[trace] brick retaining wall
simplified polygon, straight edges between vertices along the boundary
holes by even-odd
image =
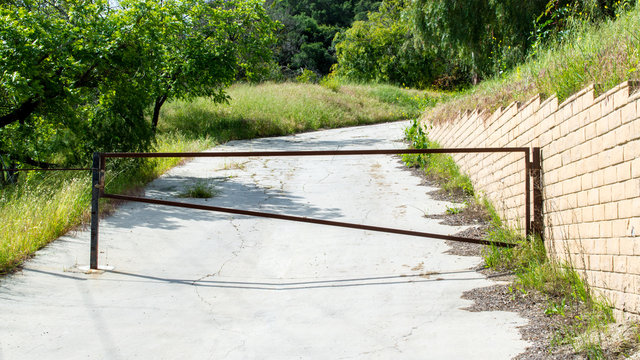
[[[591,286],[609,299],[614,307],[617,318],[640,316],[640,92],[635,92],[639,83],[625,82],[595,99],[593,86],[584,89],[560,104],[555,96],[543,100],[538,96],[523,104],[515,103],[490,115],[486,113],[466,112],[452,123],[426,124],[429,139],[437,142],[444,147],[540,147],[542,151],[545,238],[548,251],[564,260],[569,260],[583,273]],[[463,171],[470,175],[475,187],[491,200],[505,220],[513,227],[524,230],[524,164],[521,154],[469,154],[453,156]]]

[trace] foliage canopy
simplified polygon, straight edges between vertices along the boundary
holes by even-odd
[[[336,73],[352,79],[364,81],[375,80],[415,86],[432,86],[444,88],[454,88],[467,84],[476,83],[481,79],[501,74],[537,52],[540,47],[553,42],[562,41],[570,34],[571,24],[577,22],[595,22],[617,16],[619,12],[634,5],[636,0],[535,0],[527,1],[503,0],[384,0],[378,11],[369,14],[368,20],[355,22],[352,27],[336,37],[338,63]],[[402,72],[411,72],[400,77],[394,70]]]
[[[338,32],[347,28],[356,20],[366,19],[367,13],[376,10],[381,1],[377,0],[347,0],[343,1],[329,0],[266,0],[267,8],[271,18],[281,23],[282,26],[277,33],[278,42],[274,47],[275,60],[279,67],[279,72],[290,78],[300,74],[305,68],[321,75],[328,74],[332,65],[336,63],[335,50],[333,44],[333,39]]]
[[[0,152],[14,161],[44,166],[54,163],[77,163],[85,161],[91,151],[120,151],[143,150],[151,143],[158,112],[166,99],[208,96],[215,101],[226,101],[225,87],[231,84],[239,74],[251,78],[269,58],[275,24],[269,18],[261,2],[257,0],[122,0],[115,6],[106,0],[81,0],[39,1],[4,1],[0,6]],[[152,125],[145,118],[145,113],[153,108]]]

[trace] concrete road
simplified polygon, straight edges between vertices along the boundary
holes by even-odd
[[[493,284],[472,269],[481,259],[444,254],[448,247],[443,241],[404,236],[133,203],[127,203],[101,222],[99,263],[113,268],[100,274],[86,274],[80,270],[89,262],[88,231],[82,231],[60,238],[37,254],[19,273],[0,279],[0,359],[508,359],[523,351],[528,344],[520,338],[517,327],[527,322],[512,312],[465,312],[470,302],[460,298],[464,291]],[[462,229],[444,226],[422,215],[442,213],[452,204],[431,199],[418,177],[403,169],[397,158],[390,156],[354,156],[305,158],[197,159],[177,168],[150,184],[145,192],[148,197],[191,202],[449,234]],[[373,126],[323,131],[286,137],[233,142],[215,150],[371,149],[405,147],[401,140],[406,122]],[[207,200],[179,198],[180,193],[200,182],[215,188],[216,197]]]

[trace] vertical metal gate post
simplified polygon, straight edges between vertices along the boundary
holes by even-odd
[[[525,233],[528,238],[532,234],[531,213],[531,197],[530,193],[531,185],[530,187],[531,179],[531,163],[530,152],[529,148],[526,148],[525,155],[525,229],[526,227]]]
[[[533,234],[538,236],[542,239],[544,239],[543,216],[542,172],[541,155],[541,148],[535,147],[533,150],[533,156],[531,172],[531,176],[533,183],[533,221],[532,228]]]
[[[91,214],[91,224],[90,247],[90,269],[97,270],[98,268],[98,245],[99,223],[99,199],[103,193],[104,185],[104,181],[105,159],[103,154],[97,152],[93,154],[92,171],[92,191]]]

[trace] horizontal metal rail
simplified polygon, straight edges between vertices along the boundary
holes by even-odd
[[[175,153],[103,153],[104,158],[157,158],[180,157],[196,158],[219,157],[284,157],[301,156],[362,155],[392,155],[415,154],[448,153],[505,153],[522,152],[528,154],[531,149],[524,147],[514,147],[510,148],[459,148],[453,149],[449,148],[433,149],[391,149],[369,150],[324,150],[302,151],[251,151],[229,152],[197,152]]]
[[[35,168],[29,168],[27,169],[0,169],[0,172],[16,172],[37,171],[88,171],[95,170],[92,168],[45,168],[41,169]]]
[[[210,211],[240,215],[259,217],[283,220],[347,228],[405,235],[431,238],[435,239],[450,240],[487,245],[493,245],[505,247],[514,247],[514,244],[504,242],[492,241],[438,234],[375,226],[357,224],[326,220],[270,213],[221,207],[202,205],[188,203],[137,197],[104,193],[102,197],[118,200],[131,201],[159,205]]]

